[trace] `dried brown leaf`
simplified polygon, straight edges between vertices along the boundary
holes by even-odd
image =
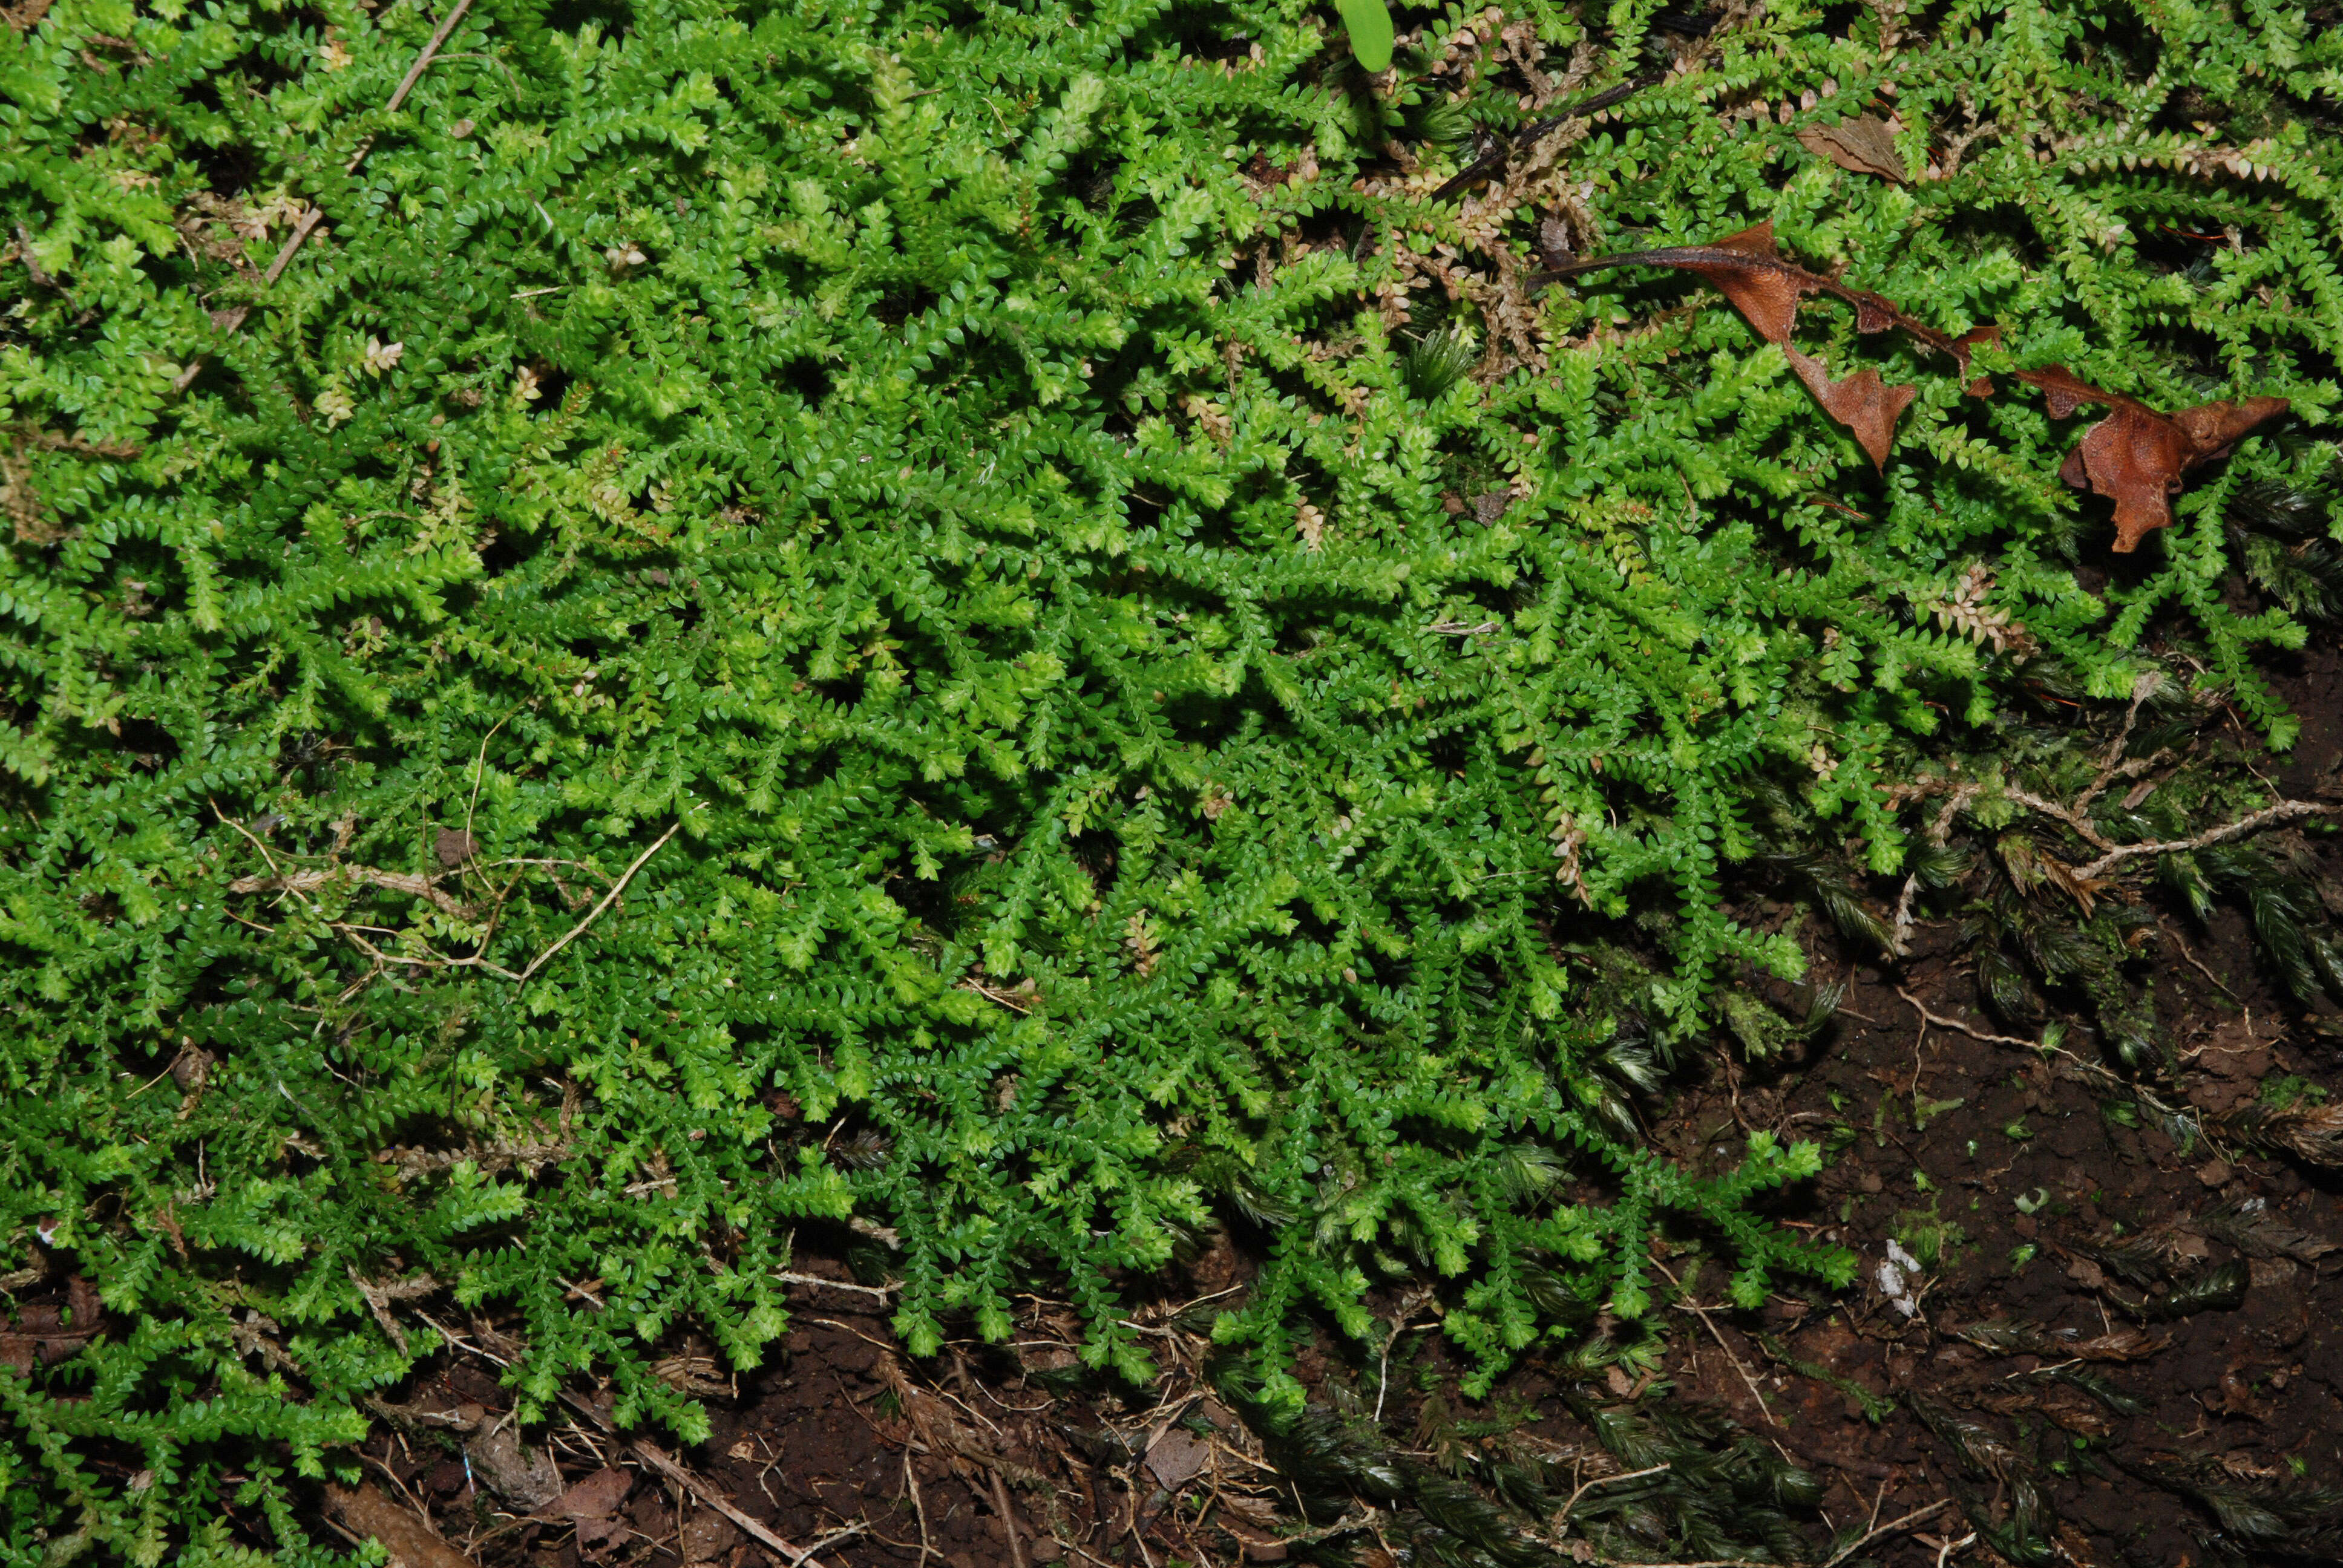
[[[1845,378],[1832,381],[1823,362],[1784,345],[1792,367],[1814,394],[1825,411],[1848,427],[1877,467],[1883,467],[1892,443],[1894,426],[1916,395],[1916,387],[1907,384],[1887,385],[1875,368],[1867,367]]]
[[[106,1317],[95,1287],[79,1274],[69,1277],[65,1312],[54,1302],[28,1303],[20,1310],[17,1327],[23,1332],[0,1332],[0,1365],[28,1372],[35,1362],[49,1366],[75,1355],[106,1327]]]
[[[1691,272],[1722,292],[1759,335],[1785,350],[1794,369],[1828,412],[1849,427],[1876,465],[1883,465],[1896,423],[1916,389],[1885,384],[1874,368],[1833,381],[1820,360],[1801,354],[1789,340],[1802,298],[1823,293],[1854,306],[1860,333],[1898,329],[1925,347],[1953,358],[1966,378],[1972,351],[1999,336],[1991,325],[1951,337],[1908,315],[1883,297],[1845,286],[1783,260],[1774,244],[1770,220],[1704,246],[1636,252],[1570,263],[1533,278],[1531,287],[1584,273],[1627,266],[1652,266]],[[2289,407],[2286,399],[2268,397],[2211,403],[2163,415],[2127,397],[2084,382],[2065,367],[2055,365],[2012,374],[2044,393],[2052,417],[2066,418],[2083,404],[2107,404],[2114,412],[2087,431],[2059,470],[2066,484],[2092,489],[2116,502],[2116,552],[2132,552],[2145,535],[2173,522],[2170,501],[2187,470],[2226,456],[2235,442]],[[1970,396],[1991,396],[1990,380],[1979,377],[1965,383]]]
[[[1906,178],[1903,161],[1895,142],[1902,128],[1899,121],[1866,113],[1835,126],[1815,126],[1798,133],[1796,139],[1810,152],[1828,158],[1843,170],[1877,176],[1901,185]]]
[[[2014,372],[2016,378],[2044,393],[2049,415],[2054,419],[2068,418],[2078,406],[2090,403],[2117,403],[2128,400],[2079,379],[2063,365],[2051,365],[2036,369]]]
[[[1949,342],[1944,350],[1956,359],[1963,377],[1968,377],[1971,354],[1976,347],[1996,344],[2000,338],[2000,328],[1991,323],[1972,329]],[[1982,376],[1966,380],[1964,390],[1971,397],[1986,397],[1994,395],[1995,388],[1990,379]]]
[[[1205,1469],[1212,1462],[1212,1450],[1209,1442],[1177,1426],[1168,1428],[1147,1450],[1145,1463],[1163,1486],[1177,1489]]]
[[[1966,363],[1966,348],[1908,317],[1883,297],[1845,286],[1783,260],[1775,247],[1770,220],[1702,246],[1681,247],[1573,264],[1549,277],[1632,263],[1690,271],[1720,291],[1761,337],[1783,348],[1792,367],[1829,414],[1849,427],[1875,466],[1884,466],[1896,421],[1916,394],[1915,387],[1885,384],[1876,369],[1869,367],[1834,380],[1822,360],[1801,353],[1790,340],[1801,300],[1808,294],[1825,293],[1855,307],[1858,331],[1868,334],[1900,328]]]
[[[1681,261],[1657,263],[1692,271],[1722,292],[1762,337],[1775,344],[1786,346],[1802,297],[1815,290],[1826,281],[1781,260],[1774,242],[1771,220],[1725,236],[1708,247],[1683,247]]]
[[[633,1473],[618,1468],[606,1468],[578,1482],[561,1493],[545,1512],[549,1516],[577,1521],[614,1517],[634,1483]]]
[[[384,1546],[394,1568],[477,1568],[475,1561],[445,1541],[424,1517],[393,1501],[369,1483],[352,1491],[334,1484],[327,1487],[327,1510],[352,1534],[375,1539]]]
[[[2172,524],[2171,500],[2187,470],[2226,456],[2236,441],[2288,407],[2287,399],[2268,397],[2201,405],[2164,416],[2132,398],[2084,383],[2064,366],[2015,373],[2018,379],[2043,391],[2052,418],[2066,418],[2083,403],[2107,404],[2114,412],[2089,429],[2063,463],[2059,477],[2071,487],[2089,489],[2116,502],[2116,553],[2131,552],[2147,533]]]
[[[2179,492],[2186,471],[2226,455],[2236,440],[2289,407],[2285,398],[2256,397],[2239,403],[2216,402],[2163,416],[2133,400],[2102,393],[2101,399],[2114,403],[2114,412],[2087,431],[2062,466],[2059,475],[2072,487],[2087,487],[2115,502],[2116,553],[2130,553],[2147,533],[2172,524],[2171,498]],[[2063,389],[2052,397],[2054,416],[2068,395]]]

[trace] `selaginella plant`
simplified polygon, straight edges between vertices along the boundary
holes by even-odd
[[[1717,1232],[1750,1302],[1777,1270],[1845,1271],[1750,1217],[1745,1201],[1817,1159],[1758,1139],[1731,1172],[1696,1180],[1636,1144],[1608,1048],[1624,1009],[1574,934],[1615,921],[1654,974],[1639,1004],[1663,1035],[1701,1029],[1721,982],[1802,970],[1797,932],[1736,916],[1727,882],[1759,849],[1752,803],[1780,790],[1886,874],[1924,841],[1898,782],[1946,729],[1989,729],[2020,682],[2056,670],[2084,700],[2127,698],[2160,624],[2278,744],[2292,730],[2249,662],[2299,625],[2224,598],[2229,498],[2322,471],[2336,386],[2334,37],[2296,10],[2021,3],[1828,12],[1799,0],[1654,20],[1655,7],[1405,10],[1391,71],[1364,75],[1332,15],[1289,1],[1002,6],[655,0],[598,5],[29,0],[6,13],[0,402],[9,540],[0,572],[0,1284],[42,1300],[0,1341],[0,1515],[12,1552],[308,1555],[298,1478],[346,1464],[366,1406],[475,1315],[499,1320],[527,1413],[588,1368],[616,1380],[621,1418],[707,1430],[650,1349],[689,1322],[746,1367],[784,1323],[779,1269],[799,1221],[853,1221],[890,1247],[908,1343],[930,1352],[954,1314],[1003,1336],[1012,1285],[1039,1272],[1081,1303],[1098,1365],[1141,1370],[1120,1292],[1220,1219],[1257,1231],[1267,1262],[1219,1332],[1277,1399],[1309,1313],[1363,1334],[1375,1281],[1418,1269],[1449,1282],[1445,1330],[1484,1370],[1601,1308],[1642,1312],[1646,1235],[1668,1215]],[[1823,313],[1765,337],[1669,272],[1618,268],[1540,286],[1554,260],[1709,245],[1762,221],[1805,271],[1885,298],[1997,377],[2062,365],[2125,409],[2282,397],[2291,413],[2203,467],[2117,576],[2104,502],[2058,482],[2075,404],[1971,396],[1909,337],[1863,345],[1910,400],[1868,453],[1812,398],[1788,356],[1855,363],[1855,320]],[[1862,116],[1892,126],[1893,165],[1815,151]],[[1551,119],[1461,194],[1434,196],[1493,136]],[[1598,126],[1570,105],[1647,76]]]

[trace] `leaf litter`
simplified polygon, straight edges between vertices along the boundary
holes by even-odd
[[[1642,266],[1689,272],[1722,293],[1759,336],[1782,349],[1795,372],[1829,414],[1848,428],[1877,467],[1884,468],[1896,423],[1918,393],[1912,384],[1888,384],[1874,367],[1834,379],[1823,360],[1798,350],[1791,336],[1804,297],[1822,294],[1853,306],[1862,335],[1897,329],[1926,350],[1953,359],[1971,397],[1993,396],[1990,379],[1969,375],[1972,351],[1999,340],[1999,327],[1988,324],[1956,336],[1938,331],[1878,294],[1848,286],[1783,258],[1775,243],[1771,219],[1705,245],[1623,253],[1567,262],[1531,279],[1532,287],[1593,272]],[[2211,402],[2164,414],[2128,396],[2087,384],[2062,364],[2010,371],[2012,377],[2043,392],[2050,417],[2064,420],[2083,405],[2107,406],[2110,414],[2085,432],[2058,471],[2066,485],[2093,491],[2115,503],[2116,553],[2132,552],[2147,534],[2173,523],[2171,503],[2187,472],[2227,456],[2237,442],[2290,407],[2285,397],[2263,397]]]

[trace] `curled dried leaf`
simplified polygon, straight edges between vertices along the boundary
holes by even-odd
[[[2116,553],[2132,552],[2147,533],[2172,524],[2171,498],[2179,492],[2185,472],[2226,456],[2236,441],[2289,406],[2286,399],[2268,397],[2204,405],[2163,416],[2131,399],[2101,393],[2100,400],[2114,402],[2114,412],[2087,431],[2059,470],[2063,480],[2076,488],[2087,487],[2115,502]],[[2051,397],[2054,416],[2067,395],[2063,390]]]
[[[1836,166],[1850,172],[1867,174],[1901,185],[1906,178],[1903,159],[1895,144],[1901,128],[1900,121],[1866,113],[1835,126],[1814,126],[1797,133],[1796,139],[1809,151],[1830,159]]]
[[[1867,367],[1841,379],[1832,381],[1823,362],[1784,346],[1793,369],[1814,394],[1825,411],[1848,427],[1876,467],[1882,468],[1892,444],[1894,426],[1916,395],[1916,387],[1906,384],[1887,385],[1875,368]]]

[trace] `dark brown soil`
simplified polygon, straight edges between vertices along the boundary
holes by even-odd
[[[2207,1493],[2290,1497],[2343,1483],[2343,1254],[2338,1178],[2220,1141],[2177,1142],[2152,1106],[2082,1059],[1997,1041],[1947,927],[1922,928],[1916,955],[1892,973],[1818,950],[1817,969],[1849,980],[1840,1021],[1799,1054],[1753,1069],[1718,1058],[1653,1128],[1654,1141],[1689,1166],[1715,1163],[1759,1128],[1831,1142],[1832,1164],[1778,1209],[1779,1219],[1859,1254],[1854,1289],[1778,1293],[1757,1312],[1721,1307],[1714,1276],[1671,1307],[1670,1397],[1714,1408],[1823,1477],[1826,1494],[1807,1517],[1809,1563],[1870,1525],[1937,1509],[1847,1560],[1902,1565],[2001,1563],[1979,1531],[2003,1523],[2029,1479],[2046,1501],[2047,1562],[2157,1566],[2209,1563]],[[379,1487],[429,1513],[447,1540],[488,1564],[750,1565],[789,1560],[709,1506],[719,1497],[781,1539],[841,1568],[993,1568],[996,1564],[1274,1562],[1308,1553],[1296,1492],[1200,1379],[1205,1312],[1180,1309],[1242,1286],[1248,1262],[1225,1238],[1133,1318],[1160,1350],[1160,1386],[1119,1397],[1081,1382],[1077,1322],[1061,1305],[1029,1298],[1011,1348],[962,1342],[916,1364],[895,1345],[883,1298],[849,1286],[838,1262],[801,1251],[799,1270],[842,1282],[795,1286],[796,1322],[769,1369],[712,1396],[713,1440],[679,1457],[699,1487],[662,1477],[587,1407],[549,1440],[565,1486],[609,1467],[628,1472],[612,1523],[574,1528],[559,1501],[528,1513],[464,1461],[508,1400],[481,1368],[460,1362],[409,1393],[408,1409],[454,1411],[472,1430],[387,1432],[371,1446]],[[2239,920],[2202,930],[2168,918],[2157,935],[2157,1000],[2184,1062],[2177,1092],[2207,1118],[2306,1086],[2343,1087],[2343,1045],[2269,989]],[[2308,655],[2285,692],[2306,729],[2274,782],[2298,798],[2329,786],[2343,758],[2343,660],[2326,648]],[[1565,1409],[1554,1368],[1533,1362],[1508,1379],[1483,1410],[1511,1411],[1513,1438],[1600,1476],[1622,1469]],[[1436,1332],[1401,1342],[1383,1429],[1393,1445],[1429,1462],[1458,1405]],[[2155,1322],[2167,1293],[2234,1263],[2247,1277],[2242,1302]],[[1328,1398],[1374,1385],[1375,1366],[1327,1339],[1302,1369]],[[1668,1385],[1614,1372],[1583,1397],[1621,1402]],[[687,1348],[669,1371],[704,1393],[718,1371]],[[2296,1559],[2333,1559],[2332,1534],[2297,1536]],[[1423,1302],[1393,1301],[1388,1312],[1430,1323]],[[1883,1278],[1891,1242],[1920,1263]],[[1354,1551],[1363,1568],[1392,1568],[1399,1553]]]
[[[2037,1464],[2073,1562],[2173,1565],[2205,1557],[2191,1533],[2204,1513],[2095,1456],[2211,1455],[2244,1483],[2343,1483],[2343,1294],[2320,1245],[2343,1245],[2343,1214],[2333,1182],[2235,1149],[2182,1148],[2128,1101],[2069,1063],[1922,1024],[1894,979],[1857,970],[1837,1037],[1768,1082],[1743,1081],[1737,1111],[1750,1125],[1854,1124],[1858,1135],[1790,1220],[1857,1250],[1863,1274],[1844,1298],[1775,1302],[1759,1314],[1710,1314],[1719,1332],[1683,1334],[1670,1366],[1682,1386],[1832,1473],[1831,1519],[1892,1518],[1941,1498],[1960,1465],[1911,1409],[1916,1394],[1978,1421]],[[1999,1319],[2096,1342],[2133,1323],[2115,1302],[2155,1299],[2096,1260],[2092,1242],[2224,1210],[2276,1220],[2310,1239],[2291,1243],[2313,1260],[2248,1254],[2231,1243],[2183,1230],[2176,1242],[2184,1278],[2241,1259],[2250,1278],[2242,1306],[2151,1325],[2140,1357],[2086,1364],[2140,1411],[2125,1417],[2078,1389],[2030,1375],[2069,1356],[1996,1353],[1959,1338],[1960,1329]],[[2281,1074],[2335,1082],[2333,1042],[2294,1028],[2257,986],[2244,930],[2218,930],[2194,956],[2238,994],[2234,1000],[2185,960],[2177,930],[2167,935],[2169,995],[2194,1107],[2225,1111]],[[1897,980],[1932,1011],[1999,1032],[1976,1009],[1966,978],[1925,950]],[[1887,1244],[1935,1231],[1943,1257],[1905,1286],[1919,1310],[1908,1319],[1880,1287]],[[1854,1397],[1785,1363],[1824,1368],[1898,1407],[1875,1426]],[[1682,1135],[1735,1124],[1734,1106],[1713,1094],[1686,1105]]]

